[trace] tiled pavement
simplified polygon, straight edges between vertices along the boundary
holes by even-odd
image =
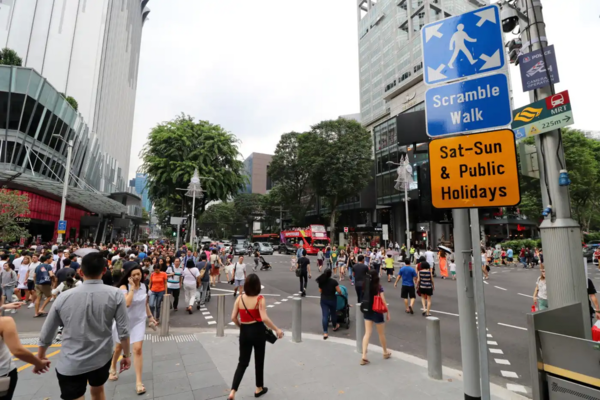
[[[464,398],[460,371],[444,369],[444,380],[436,381],[428,378],[425,361],[400,353],[394,354],[390,360],[383,360],[380,348],[371,344],[369,355],[371,365],[359,366],[360,357],[354,350],[353,342],[344,339],[334,338],[324,342],[318,335],[303,334],[303,343],[292,343],[289,334],[273,345],[268,344],[265,371],[265,385],[270,389],[264,399],[360,399],[371,398],[388,399],[397,398],[400,393],[403,398],[417,398],[421,400]],[[105,387],[108,400],[150,399],[157,400],[195,400],[226,399],[238,358],[238,335],[236,330],[228,330],[224,338],[216,338],[213,332],[179,335],[163,338],[147,334],[144,349],[143,381],[147,389],[147,394],[139,396],[135,393],[135,375],[132,369],[122,374],[117,382],[108,382]],[[30,368],[20,372],[15,400],[59,400],[59,390],[54,370],[42,376],[33,375]],[[254,399],[254,363],[250,362],[236,399]],[[525,399],[494,384],[492,389],[493,399]]]

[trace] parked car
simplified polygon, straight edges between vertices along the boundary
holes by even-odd
[[[274,252],[274,250],[270,243],[266,242],[255,242],[252,244],[253,250],[258,250],[261,254],[262,255],[272,255]]]
[[[279,254],[295,254],[297,250],[297,248],[293,245],[289,243],[280,243],[278,250]]]
[[[595,240],[597,241],[591,241],[587,243],[583,249],[584,256],[588,262],[593,262],[594,260],[593,256],[595,252],[600,246],[600,241]],[[597,260],[593,263],[597,263],[598,261]]]
[[[226,240],[225,239],[222,243],[222,245],[226,252],[230,252],[231,248],[231,242]]]
[[[242,243],[237,243],[233,248],[233,254],[236,255],[247,255],[248,253],[246,248],[244,244]]]

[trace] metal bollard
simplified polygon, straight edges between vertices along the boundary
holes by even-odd
[[[292,341],[296,343],[302,342],[302,327],[301,321],[302,303],[302,299],[298,297],[292,299],[293,304],[293,309],[292,332]]]
[[[170,314],[171,294],[165,294],[162,301],[161,308],[160,336],[169,336],[169,328]]]
[[[428,372],[429,377],[434,379],[443,380],[442,369],[441,334],[440,329],[440,320],[435,317],[427,317],[426,328],[426,342],[427,350]]]
[[[225,335],[225,295],[217,295],[217,320],[216,337],[224,337]]]
[[[362,342],[365,332],[364,315],[360,308],[360,302],[356,306],[356,349],[357,352],[362,354]]]

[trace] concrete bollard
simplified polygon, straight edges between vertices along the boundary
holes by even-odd
[[[296,343],[302,342],[302,331],[301,316],[302,310],[302,299],[298,297],[292,298],[293,308],[292,333],[292,341]]]
[[[165,294],[161,306],[161,313],[160,318],[161,316],[160,329],[160,336],[169,336],[170,311],[171,298],[171,294]]]
[[[427,317],[426,328],[426,342],[427,350],[428,372],[429,377],[434,379],[443,380],[442,369],[441,334],[440,329],[440,320],[435,317]]]
[[[360,302],[356,306],[356,349],[357,353],[362,354],[362,342],[365,332],[364,315],[360,308]]]
[[[225,337],[225,295],[217,295],[217,312],[216,337]]]

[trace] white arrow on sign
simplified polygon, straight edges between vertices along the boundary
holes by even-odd
[[[500,50],[498,50],[490,57],[484,54],[481,55],[480,58],[485,61],[485,64],[481,67],[479,71],[497,67],[501,65],[500,54]]]
[[[487,9],[474,14],[481,18],[480,19],[476,25],[480,27],[486,22],[484,21],[489,21],[495,24],[497,23],[496,18],[495,9],[493,8],[489,8]]]
[[[446,66],[442,63],[438,68],[437,70],[432,69],[434,68],[428,67],[428,72],[429,80],[431,81],[435,81],[446,78],[446,76],[440,72]]]
[[[438,31],[440,27],[441,29],[442,24],[438,24],[436,25],[430,26],[425,29],[426,42],[427,42],[434,36],[441,38],[443,37],[443,34]]]

